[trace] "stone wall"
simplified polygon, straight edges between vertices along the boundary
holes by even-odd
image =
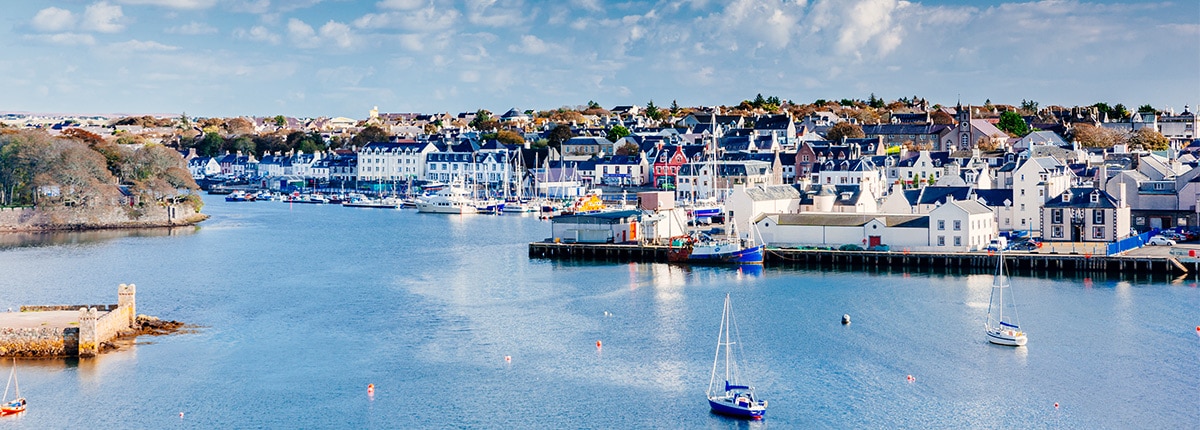
[[[0,328],[0,356],[37,357],[72,356],[77,355],[78,349],[79,329],[74,327],[66,328],[56,328],[44,327],[42,328]]]
[[[22,312],[55,311],[79,309],[78,327],[57,328],[53,327],[33,328],[0,328],[0,356],[48,357],[63,356],[93,357],[99,353],[101,344],[112,340],[124,332],[132,329],[136,322],[136,286],[132,284],[120,284],[118,295],[118,304],[93,306],[79,305],[21,306]]]
[[[0,232],[63,230],[73,230],[117,228],[165,227],[195,224],[206,219],[207,215],[196,212],[191,205],[185,204],[167,206],[149,205],[143,207],[128,207],[122,206],[91,208],[65,207],[43,208],[0,208]]]

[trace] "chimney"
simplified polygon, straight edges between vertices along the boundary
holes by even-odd
[[[1125,207],[1127,203],[1126,198],[1126,184],[1121,182],[1118,197],[1118,207]]]

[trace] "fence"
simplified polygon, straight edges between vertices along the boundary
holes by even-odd
[[[1111,256],[1134,249],[1142,247],[1152,236],[1156,235],[1161,231],[1158,229],[1151,229],[1153,230],[1108,244],[1107,249],[1107,255]]]

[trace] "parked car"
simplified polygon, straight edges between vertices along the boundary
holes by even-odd
[[[1030,251],[1035,250],[1041,247],[1041,243],[1033,239],[1023,239],[1015,242],[1008,247],[1012,250],[1023,251]]]
[[[1165,239],[1173,240],[1178,242],[1187,240],[1187,237],[1183,234],[1173,231],[1163,231],[1158,234]]]
[[[884,244],[879,244],[875,245],[869,246],[867,250],[871,251],[884,252],[888,252],[890,251],[890,247],[888,245]]]
[[[839,247],[838,250],[843,251],[863,251],[863,248],[861,246],[854,244],[844,244]]]
[[[1163,246],[1172,246],[1176,245],[1176,241],[1162,236],[1155,236],[1150,238],[1147,242],[1148,245]]]

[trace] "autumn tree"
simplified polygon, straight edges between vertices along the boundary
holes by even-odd
[[[630,156],[637,155],[640,151],[638,145],[632,142],[627,142],[614,150],[616,155],[625,155]]]
[[[225,122],[224,127],[228,135],[240,136],[254,133],[254,125],[249,119],[238,117]]]
[[[863,138],[865,135],[861,127],[856,124],[844,121],[835,124],[828,129],[826,133],[826,139],[830,141],[840,141],[846,138]]]
[[[501,130],[496,133],[496,139],[502,143],[509,145],[522,145],[525,141],[524,137],[520,134],[514,131],[508,130]]]
[[[1028,134],[1030,130],[1028,125],[1022,117],[1018,113],[1011,111],[1006,111],[1001,114],[996,127],[1014,137],[1022,137]]]
[[[164,146],[156,144],[150,144],[140,148],[128,157],[126,177],[122,181],[131,184],[131,190],[155,201],[160,201],[176,196],[180,190],[195,190],[199,189],[186,167],[186,162],[179,153]]]
[[[1128,141],[1131,148],[1147,150],[1148,151],[1161,151],[1169,148],[1169,139],[1157,131],[1150,127],[1144,127],[1135,131],[1129,136]]]
[[[955,123],[955,119],[951,115],[946,112],[942,110],[936,110],[931,115],[931,119],[934,124],[947,125],[952,125]]]
[[[1080,123],[1075,125],[1074,130],[1074,139],[1079,142],[1082,146],[1090,148],[1110,148],[1115,145],[1124,142],[1124,137],[1121,132],[1103,127],[1099,127],[1085,123]]]

